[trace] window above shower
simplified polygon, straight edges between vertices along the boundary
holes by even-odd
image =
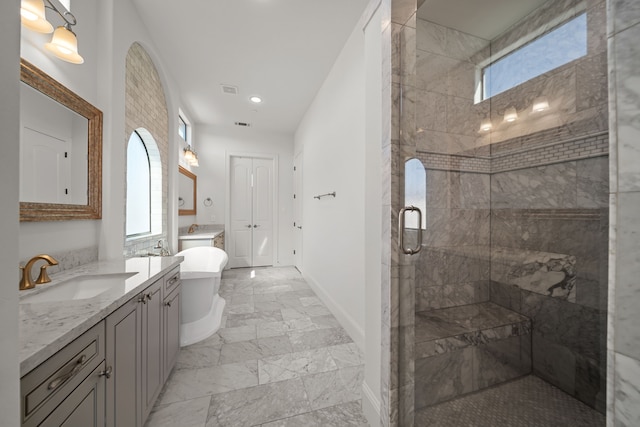
[[[476,96],[476,102],[483,101],[573,61],[587,55],[587,13],[582,13],[576,17],[564,22],[540,36],[530,35],[532,40],[521,40],[500,52],[492,53],[491,62],[487,65],[480,65],[479,81],[479,96]]]

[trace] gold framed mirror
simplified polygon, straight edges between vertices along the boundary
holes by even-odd
[[[196,215],[196,204],[197,182],[197,176],[182,166],[179,166],[178,196],[179,214],[180,216],[187,215]]]
[[[24,156],[23,151],[23,140],[26,134],[31,133],[45,142],[41,146],[54,144],[58,137],[32,128],[37,127],[38,118],[36,114],[29,118],[36,126],[23,124],[26,120],[21,117],[20,220],[26,222],[101,219],[102,213],[101,193],[102,187],[102,145],[103,117],[102,112],[41,70],[25,60],[21,58],[21,81],[26,85],[21,90],[21,105],[23,91],[32,92],[32,96],[46,95],[36,102],[40,106],[31,110],[45,109],[41,117],[43,124],[46,120],[51,123],[61,121],[50,118],[57,115],[47,111],[45,105],[59,105],[73,117],[70,121],[81,122],[80,131],[73,129],[69,131],[70,139],[75,138],[76,142],[67,142],[69,149],[54,148],[55,154],[43,153],[46,149],[38,151],[35,155]],[[78,167],[69,166],[63,177],[50,178],[43,170],[58,170],[57,166],[51,166],[51,162],[57,162],[62,158],[72,162],[78,160]],[[55,181],[56,191],[64,195],[56,199],[44,197],[44,201],[23,188],[27,182],[34,188],[45,188],[40,192],[45,194]],[[72,190],[76,193],[76,197],[69,197]],[[79,148],[73,151],[76,143]],[[37,144],[31,143],[30,147]],[[80,187],[75,189],[68,187]]]

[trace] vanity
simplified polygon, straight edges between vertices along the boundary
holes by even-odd
[[[56,274],[53,282],[20,293],[20,316],[21,426],[69,426],[143,426],[176,361],[179,351],[180,309],[180,263],[183,257],[146,257],[115,261],[100,261]]]
[[[212,246],[224,250],[224,230],[213,231],[181,235],[178,237],[179,243],[179,249],[180,251],[194,247],[203,246]]]

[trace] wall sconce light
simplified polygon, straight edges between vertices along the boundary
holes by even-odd
[[[77,24],[76,16],[65,10],[61,11],[49,0],[21,0],[21,19],[22,25],[31,30],[43,33],[54,33],[50,43],[45,44],[45,48],[51,52],[60,59],[75,64],[81,64],[85,61],[78,52],[77,42],[77,38],[71,27]],[[53,26],[46,18],[45,8],[48,8],[56,12],[65,22],[63,26],[59,26],[53,31]]]
[[[488,132],[493,128],[492,123],[490,119],[486,119],[481,122],[480,129],[481,132]]]
[[[547,99],[544,95],[540,97],[536,98],[533,104],[532,110],[534,113],[537,112],[541,112],[546,110],[549,109],[549,104]]]
[[[189,145],[183,150],[184,152],[184,157],[187,162],[192,166],[198,167],[199,165],[197,154],[196,152],[192,150],[190,145]]]
[[[504,121],[508,122],[512,122],[516,120],[517,120],[518,116],[517,111],[514,107],[510,107],[505,110],[504,119]]]

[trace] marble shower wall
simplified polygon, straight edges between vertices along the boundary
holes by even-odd
[[[628,0],[608,0],[609,84],[610,97],[611,183],[610,209],[611,215],[610,238],[610,272],[608,356],[608,393],[607,418],[612,426],[631,426],[640,425],[640,318],[637,313],[640,302],[640,286],[638,280],[640,276],[640,218],[640,149],[640,53],[640,2]]]
[[[550,29],[559,18],[563,20],[587,13],[587,55],[490,98],[491,119],[494,127],[490,133],[492,166],[491,187],[491,241],[492,249],[490,300],[532,319],[532,353],[534,373],[601,412],[605,411],[606,391],[606,338],[608,257],[607,252],[608,212],[608,122],[606,8],[604,1],[561,0],[548,2],[491,42],[491,51],[497,53],[538,28]],[[549,110],[533,113],[531,107],[535,98],[544,95],[549,101]],[[505,109],[515,106],[519,119],[512,123],[502,122]]]
[[[604,203],[608,190],[608,156],[493,174],[491,182],[492,205],[491,232],[492,251],[490,301],[529,317],[532,321],[533,373],[602,412],[605,408],[607,287],[608,256],[607,251],[608,211]]]

